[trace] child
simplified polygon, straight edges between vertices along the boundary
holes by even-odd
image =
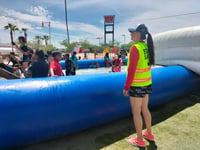
[[[72,56],[69,58],[73,61],[74,65],[72,73],[72,75],[76,75],[76,71],[78,68],[78,58],[76,56],[76,52],[73,52]]]
[[[62,57],[60,52],[56,51],[52,54],[54,60],[52,62],[51,60],[50,67],[50,75],[51,77],[58,76],[63,76],[62,70],[61,66],[59,62],[60,61]]]
[[[110,67],[110,64],[109,53],[106,53],[104,57],[104,62],[106,67]]]
[[[69,58],[69,54],[65,54],[65,64],[66,72],[66,76],[71,75],[73,71],[74,65],[73,61],[70,59]]]
[[[123,61],[120,54],[119,56],[118,54],[118,58],[115,58],[114,60],[113,71],[116,72],[121,72],[121,67],[123,63]]]

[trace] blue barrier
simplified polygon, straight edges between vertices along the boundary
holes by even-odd
[[[119,73],[110,73],[90,75],[60,77],[31,79],[5,80],[0,81],[0,149],[3,149],[32,143],[58,137],[92,127],[108,122],[112,120],[126,116],[131,114],[131,111],[128,97],[124,97],[122,93],[125,80],[125,72]],[[199,87],[200,83],[200,78],[185,68],[178,66],[171,67],[157,68],[152,69],[153,83],[153,94],[150,95],[150,108],[189,93]]]
[[[93,61],[94,63],[98,62],[100,68],[101,67],[105,67],[104,59],[91,59],[87,60],[78,60],[78,69],[84,69],[89,68],[89,67],[92,63]],[[60,62],[62,69],[65,69],[65,61],[63,60],[61,61]],[[128,62],[127,61],[127,57],[125,60],[124,58],[124,63]]]

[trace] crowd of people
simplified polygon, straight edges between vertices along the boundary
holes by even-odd
[[[21,37],[18,37],[19,45],[12,41],[12,45],[19,51],[23,54],[23,56],[21,60],[19,59],[19,55],[17,55],[13,52],[11,52],[9,56],[7,58],[8,65],[14,68],[18,68],[14,71],[16,73],[15,74],[21,78],[27,78],[48,77],[63,76],[65,75],[67,76],[72,75],[76,75],[76,71],[78,68],[78,60],[80,60],[81,59],[76,56],[77,52],[73,52],[70,57],[70,55],[71,54],[67,53],[63,55],[59,50],[51,51],[47,51],[46,53],[42,50],[33,50],[27,46],[26,41],[26,40],[23,36],[19,36]],[[106,53],[104,58],[105,66],[108,67],[112,67],[111,71],[114,72],[119,72],[121,71],[121,67],[123,64],[123,60],[120,53],[111,59],[109,57],[109,53]],[[93,62],[87,67],[90,68],[99,68],[99,63],[97,62]],[[63,73],[62,68],[60,63],[60,60],[65,60],[65,74]]]
[[[25,38],[23,36],[19,36],[21,37],[18,37],[19,42],[19,46],[14,42],[12,40],[12,45],[19,51],[23,54],[22,60],[19,59],[14,52],[11,52],[7,58],[8,65],[15,69],[14,71],[16,75],[17,75],[21,78],[29,78],[48,77],[63,76],[76,75],[76,71],[78,68],[78,59],[76,55],[76,52],[73,52],[70,57],[70,54],[64,54],[64,57],[62,57],[62,53],[58,50],[53,51],[49,51],[46,53],[42,50],[35,50],[35,51],[31,49],[27,46]],[[62,69],[61,64],[59,63],[61,59],[65,59],[65,66],[66,70],[64,75]]]

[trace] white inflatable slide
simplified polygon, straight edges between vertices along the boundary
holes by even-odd
[[[200,75],[200,26],[193,26],[195,27],[191,27],[174,30],[169,31],[157,34],[153,36],[155,48],[155,54],[156,64],[163,65],[182,65],[191,70],[199,75]]]

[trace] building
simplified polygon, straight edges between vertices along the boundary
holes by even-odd
[[[12,47],[11,43],[0,43],[0,53],[6,54],[10,54],[8,53],[12,52]],[[14,47],[13,50],[15,52],[17,52]]]

